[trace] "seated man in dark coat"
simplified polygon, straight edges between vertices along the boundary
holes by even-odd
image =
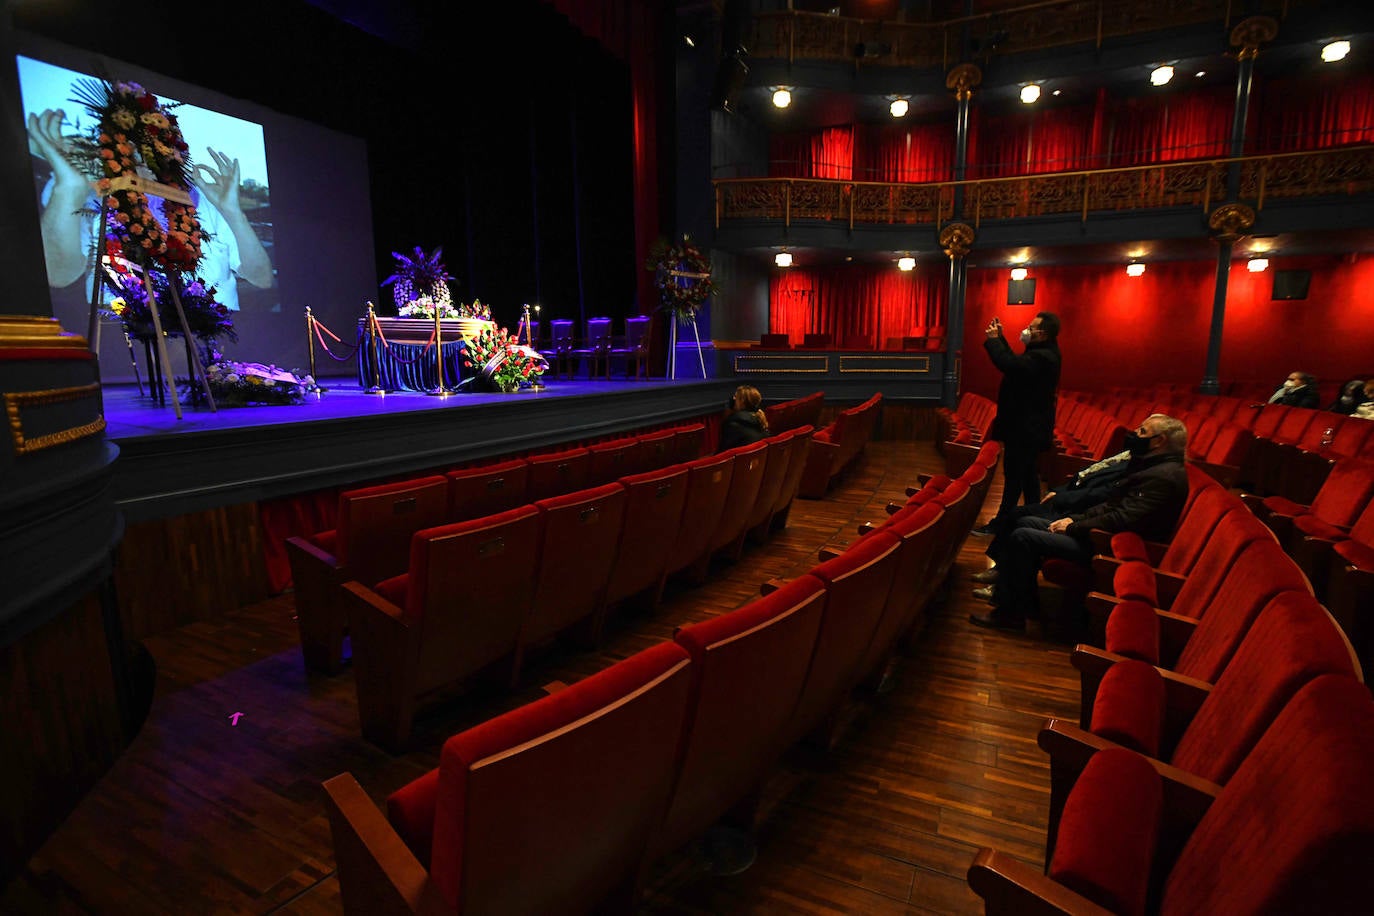
[[[1018,520],[999,562],[1000,572],[992,594],[993,609],[990,613],[969,615],[972,623],[986,627],[1021,630],[1027,618],[1038,617],[1037,572],[1044,559],[1056,557],[1088,565],[1093,554],[1089,532],[1096,527],[1110,532],[1133,531],[1150,540],[1167,540],[1173,533],[1187,497],[1188,485],[1184,464],[1187,436],[1183,422],[1157,413],[1146,418],[1135,433],[1127,435],[1126,444],[1131,456],[1126,473],[1112,485],[1106,498],[1098,503],[1053,520],[1031,515]]]
[[[1290,406],[1313,408],[1319,408],[1319,396],[1316,377],[1307,372],[1293,371],[1269,399],[1269,403]]]

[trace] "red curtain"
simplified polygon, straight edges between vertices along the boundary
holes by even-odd
[[[874,126],[859,129],[856,138],[856,179],[863,181],[892,182],[931,182],[952,180],[954,172],[954,123],[950,121],[922,124]]]
[[[1198,91],[1144,96],[1119,100],[1113,103],[1110,133],[1110,167],[1125,167],[1191,159],[1222,157],[1229,155],[1229,134],[1234,102],[1234,88],[1221,87]]]
[[[823,128],[809,132],[773,135],[770,139],[770,176],[851,180],[854,172],[854,130],[850,125]]]
[[[1095,101],[1083,104],[1051,107],[1034,106],[1008,113],[988,113],[975,106],[971,114],[968,161],[970,178],[989,178],[1097,168],[1104,163],[1104,114],[1107,106],[1105,92],[1099,92]]]
[[[1351,76],[1332,72],[1313,77],[1278,79],[1258,84],[1252,98],[1249,116],[1249,139],[1247,152],[1270,153],[1326,148],[1352,144],[1374,143],[1374,74]]]
[[[890,265],[853,265],[827,269],[792,269],[778,273],[770,282],[770,333],[787,333],[793,345],[801,343],[806,333],[830,333],[837,344],[845,338],[865,337],[871,347],[883,348],[889,338],[943,333],[947,311],[947,277],[944,271],[933,267],[905,273]]]

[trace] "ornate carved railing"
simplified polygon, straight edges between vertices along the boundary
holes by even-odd
[[[920,23],[879,21],[796,11],[761,12],[752,19],[746,45],[752,57],[768,58],[859,61],[866,64],[896,67],[947,67],[960,58],[959,39],[966,26],[979,54],[1008,54],[1093,41],[1099,47],[1104,39],[1208,22],[1227,24],[1240,17],[1240,5],[1231,0],[1050,0],[959,19]],[[1282,16],[1289,7],[1314,0],[1263,0],[1254,12]],[[862,44],[868,53],[861,57],[856,51]]]
[[[1104,170],[1063,172],[959,182],[921,183],[848,182],[843,180],[778,178],[715,179],[716,226],[733,219],[782,220],[786,226],[799,219],[846,222],[849,226],[883,224],[940,224],[954,217],[955,188],[964,188],[964,214],[976,224],[984,220],[1076,214],[1085,222],[1093,212],[1145,210],[1189,206],[1207,210],[1225,196],[1227,169],[1234,162],[1240,170],[1240,198],[1261,210],[1266,199],[1310,197],[1374,192],[1374,145],[1242,158],[1194,161]]]

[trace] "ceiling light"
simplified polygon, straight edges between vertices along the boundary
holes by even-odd
[[[916,263],[914,257],[908,256],[903,256],[898,261],[898,266],[901,271],[912,271],[914,268]]]
[[[1172,78],[1174,74],[1174,68],[1169,65],[1163,65],[1154,69],[1150,75],[1150,80],[1153,86],[1162,86],[1168,83]]]
[[[1028,272],[1025,267],[1016,267],[1011,270],[1010,274],[1012,280],[1018,282],[1026,279]]]
[[[1200,78],[1205,77],[1207,71],[1200,70],[1195,73],[1195,77]]]
[[[1062,90],[1057,89],[1052,92],[1053,97],[1059,97],[1061,94]]]
[[[1041,92],[1041,87],[1037,84],[1032,83],[1022,87],[1020,91],[1020,100],[1025,104],[1031,104],[1035,102],[1040,98]]]
[[[1126,271],[1129,277],[1138,277],[1143,275],[1145,271],[1145,263],[1136,262],[1126,265]]]
[[[1321,51],[1321,59],[1325,62],[1334,62],[1344,59],[1348,54],[1351,48],[1349,40],[1336,40],[1324,46]]]
[[[793,261],[792,254],[786,251],[782,251],[775,254],[775,265],[781,268],[786,268],[791,266]]]
[[[1247,269],[1251,272],[1263,272],[1269,267],[1269,259],[1257,257],[1247,260]]]
[[[908,113],[909,107],[909,101],[905,98],[897,98],[892,101],[890,105],[890,112],[893,117],[898,118],[904,117]]]
[[[683,38],[685,43],[689,47],[695,47],[696,43],[695,42],[690,34],[684,34]]]
[[[791,104],[792,98],[791,91],[784,87],[775,89],[773,93],[772,100],[774,106],[781,109],[787,108]]]

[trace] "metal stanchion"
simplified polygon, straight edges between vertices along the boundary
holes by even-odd
[[[308,344],[309,370],[312,384],[306,388],[308,393],[320,394],[327,390],[318,383],[316,364],[315,339],[317,332],[315,326],[315,320],[310,306],[306,305],[305,312]]]
[[[426,393],[431,396],[446,397],[452,394],[453,390],[445,386],[444,379],[444,363],[442,347],[443,343],[441,330],[442,310],[436,302],[435,309],[435,331],[434,335],[436,356],[437,385]]]
[[[367,315],[365,321],[365,341],[372,371],[371,376],[372,383],[363,393],[372,395],[386,395],[386,389],[381,386],[380,356],[377,350],[377,334],[376,317],[373,302],[367,301]]]

